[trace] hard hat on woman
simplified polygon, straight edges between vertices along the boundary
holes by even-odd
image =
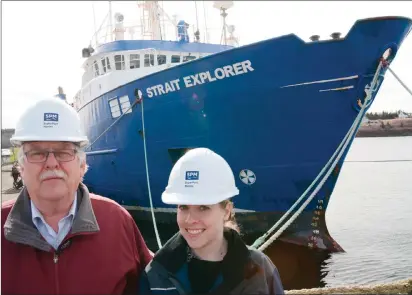
[[[182,205],[212,205],[231,198],[239,194],[239,191],[235,184],[235,179],[232,170],[226,161],[219,155],[207,148],[196,148],[189,151],[176,162],[170,174],[168,184],[162,195],[162,201],[167,204]]]

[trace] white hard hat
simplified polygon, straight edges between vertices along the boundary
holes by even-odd
[[[18,146],[25,142],[32,141],[61,141],[77,143],[82,147],[88,144],[88,139],[84,132],[79,115],[76,110],[65,102],[57,98],[47,98],[38,101],[27,109],[19,119],[16,125],[15,133],[10,140],[11,144]]]
[[[235,179],[232,171],[229,165],[221,156],[206,148],[197,148],[189,151],[177,161],[173,168],[169,177],[168,185],[162,195],[162,201],[167,204],[184,205],[210,205],[218,203],[239,194],[239,191],[235,185]]]

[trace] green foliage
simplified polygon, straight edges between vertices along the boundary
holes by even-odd
[[[370,120],[382,120],[393,119],[398,118],[400,112],[404,112],[400,110],[399,111],[393,112],[388,112],[384,111],[379,113],[377,112],[371,112],[366,114],[365,116]]]

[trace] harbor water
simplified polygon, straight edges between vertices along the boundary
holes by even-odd
[[[326,219],[330,233],[346,252],[332,255],[323,262],[322,269],[324,276],[323,281],[328,286],[383,283],[412,277],[412,137],[387,137],[383,138],[356,138],[347,157],[326,213]]]

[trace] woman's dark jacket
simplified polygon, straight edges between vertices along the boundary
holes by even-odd
[[[224,235],[228,242],[228,249],[221,266],[221,270],[218,275],[208,294],[285,294],[278,271],[269,258],[262,252],[247,246],[236,231],[231,230],[225,230]],[[161,294],[166,295],[189,294],[194,294],[192,290],[191,283],[189,276],[189,267],[190,255],[188,255],[188,247],[186,242],[180,233],[176,233],[156,254],[153,259],[147,266],[141,280],[139,288],[139,294]]]

